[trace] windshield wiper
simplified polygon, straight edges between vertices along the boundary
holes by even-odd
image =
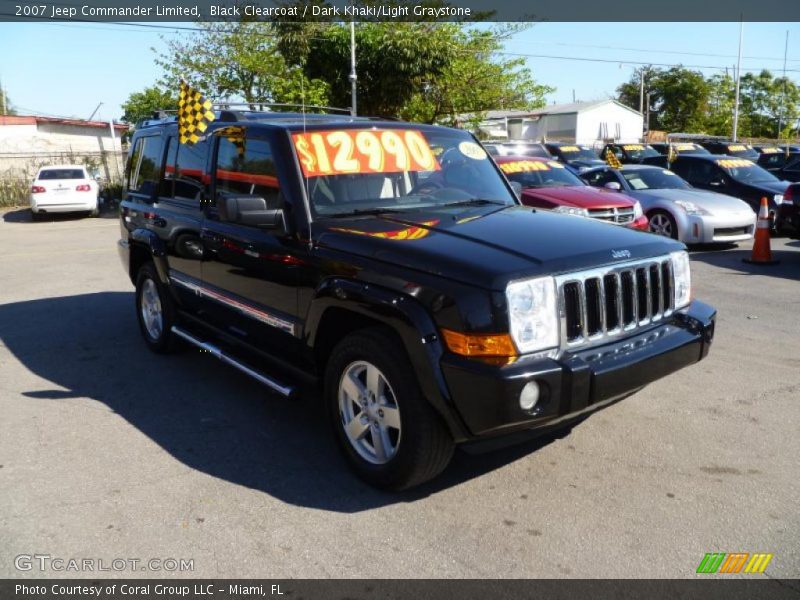
[[[507,206],[509,204],[499,200],[492,200],[480,198],[474,198],[472,199],[459,201],[442,204],[437,206],[442,207],[469,206],[479,206],[490,205]]]
[[[385,208],[355,209],[351,211],[330,214],[325,216],[334,218],[339,217],[359,216],[370,215],[376,215],[406,212],[406,211],[394,208],[383,207]]]

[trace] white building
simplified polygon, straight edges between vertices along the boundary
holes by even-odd
[[[489,111],[479,127],[482,133],[493,138],[504,138],[518,140],[525,139],[535,141],[560,141],[591,145],[602,141],[637,142],[642,139],[644,121],[642,114],[615,100],[609,99],[593,102],[581,102],[566,104],[556,104],[532,111]]]
[[[107,180],[119,180],[124,163],[124,152],[121,145],[121,137],[128,127],[122,124],[114,124],[114,134],[109,122],[36,116],[0,116],[0,176],[18,179],[31,178],[39,167],[44,165],[73,163],[84,164]]]

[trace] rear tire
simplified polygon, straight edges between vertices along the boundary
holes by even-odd
[[[647,214],[650,232],[677,240],[679,237],[677,224],[673,216],[668,212],[664,210],[653,210]]]
[[[344,338],[333,350],[327,365],[324,380],[324,395],[330,421],[337,441],[350,466],[358,476],[371,485],[384,490],[398,491],[416,486],[435,477],[448,465],[454,450],[454,442],[439,416],[419,389],[413,368],[395,336],[380,327],[358,331]]]
[[[150,350],[157,353],[167,353],[174,350],[177,342],[176,337],[170,329],[175,322],[176,309],[171,296],[165,286],[161,282],[152,262],[148,262],[141,267],[137,275],[135,300],[137,316],[141,332],[145,342]]]

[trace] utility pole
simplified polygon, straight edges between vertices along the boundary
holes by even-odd
[[[740,18],[740,32],[738,56],[736,75],[735,94],[735,100],[733,126],[732,139],[733,142],[738,141],[738,131],[739,109],[740,90],[741,68],[743,37],[743,15]]]
[[[786,91],[786,68],[788,49],[789,32],[787,29],[786,33],[785,48],[783,66],[783,84],[781,102],[781,107],[778,120],[778,132],[777,137],[779,140],[782,129],[783,121],[782,121],[785,109]],[[787,139],[787,148],[788,146],[788,137]]]
[[[355,24],[352,20],[350,23],[351,45],[351,69],[349,77],[351,84],[351,116],[357,116],[357,85],[356,62],[355,33]]]
[[[645,88],[645,67],[640,67],[640,95],[639,110],[640,114],[644,117],[644,110]],[[646,125],[643,119],[643,126],[645,130],[642,135],[642,141],[645,141],[645,134],[649,135],[649,121]],[[649,92],[648,94],[648,122],[649,120]]]

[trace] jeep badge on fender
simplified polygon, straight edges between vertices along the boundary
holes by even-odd
[[[274,394],[317,405],[299,395],[299,381],[318,384],[332,431],[350,467],[371,485],[390,490],[408,489],[434,477],[447,466],[456,444],[569,423],[638,391],[652,381],[705,358],[714,334],[714,309],[692,298],[689,258],[683,244],[664,237],[521,205],[503,173],[471,133],[442,127],[328,114],[241,112],[228,108],[218,111],[204,132],[181,144],[175,118],[142,122],[132,138],[120,215],[119,255],[135,287],[135,311],[145,344],[159,354],[183,346],[203,349],[199,362],[215,357],[259,381]]]

